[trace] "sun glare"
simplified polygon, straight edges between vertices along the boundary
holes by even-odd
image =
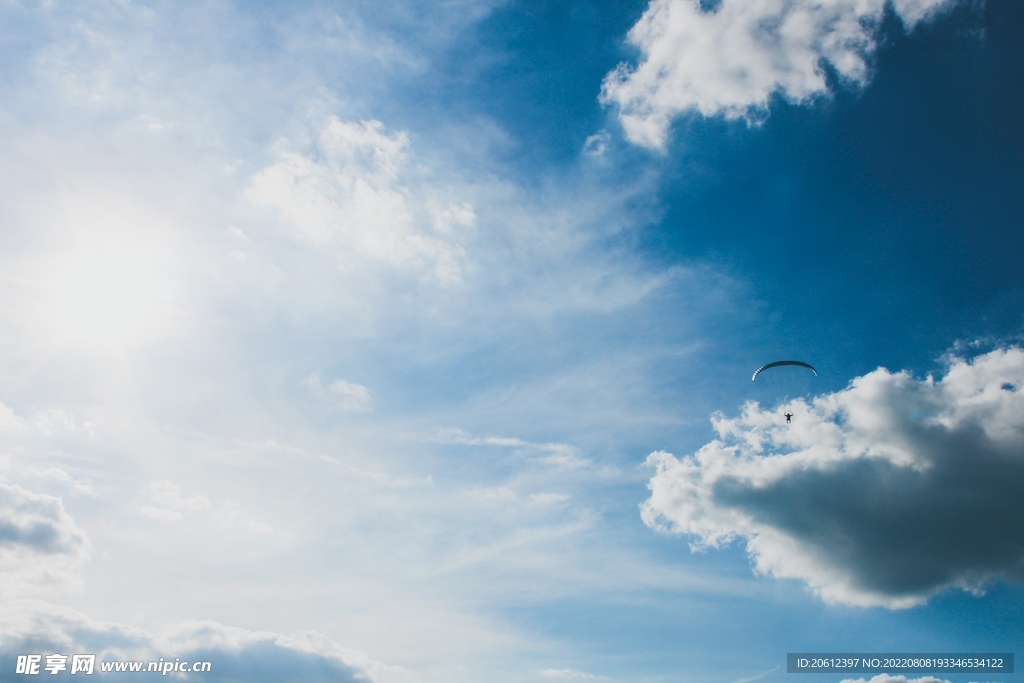
[[[149,250],[117,246],[68,255],[57,260],[48,278],[47,288],[51,294],[50,311],[51,321],[63,339],[95,343],[124,343],[136,340],[151,331],[160,319],[165,298],[157,261]]]

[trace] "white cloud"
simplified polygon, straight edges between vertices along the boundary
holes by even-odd
[[[330,388],[331,393],[339,398],[339,404],[343,409],[356,412],[365,412],[371,410],[371,396],[369,391],[365,386],[347,381],[342,379],[338,379],[331,383]]]
[[[33,422],[40,433],[47,437],[63,433],[82,433],[89,439],[96,439],[95,425],[88,421],[79,423],[73,415],[59,409],[48,409],[44,411],[38,412],[33,415]]]
[[[187,497],[182,496],[180,486],[169,481],[162,480],[150,482],[149,491],[151,500],[159,506],[143,505],[139,510],[144,517],[163,522],[172,522],[184,520],[187,513],[205,512],[211,508],[208,498],[199,495]],[[243,515],[239,504],[225,499],[217,512],[221,520],[230,525],[237,525],[252,533],[267,534],[272,532],[272,528],[268,525]]]
[[[544,669],[538,672],[541,677],[556,680],[579,681],[591,681],[603,678],[601,677],[572,669],[550,669]]]
[[[229,520],[238,524],[251,533],[262,534],[267,534],[272,533],[273,529],[268,525],[253,519],[243,516],[240,510],[240,505],[232,501],[225,501],[222,505],[222,510]]]
[[[591,462],[579,456],[579,449],[569,444],[553,442],[545,443],[535,443],[512,437],[494,436],[478,437],[457,428],[442,428],[435,431],[437,442],[464,445],[489,446],[515,448],[549,454],[540,458],[542,461],[574,467],[587,466]]]
[[[247,235],[240,229],[232,225],[227,227],[227,232],[231,235],[245,242],[249,242],[251,241]]]
[[[29,433],[47,438],[69,433],[84,433],[90,438],[95,438],[94,425],[89,422],[79,424],[73,415],[60,408],[48,408],[34,411],[28,419],[19,416],[7,405],[0,403],[0,433],[7,432],[14,432]]]
[[[776,671],[782,667],[777,666],[773,668],[762,672],[753,676],[748,677],[739,679],[732,683],[754,683],[754,681],[762,680],[766,676]]]
[[[567,502],[571,499],[571,495],[549,492],[542,492],[530,496],[530,500],[540,505],[549,506],[559,505]]]
[[[587,137],[584,144],[583,149],[584,154],[596,158],[602,157],[606,153],[611,136],[607,131],[603,130]]]
[[[549,446],[563,446],[563,444],[533,444],[517,438],[495,436],[477,437],[457,428],[442,428],[436,430],[436,439],[440,443],[467,445],[480,445],[506,447],[545,448]]]
[[[399,182],[406,165],[409,141],[405,131],[388,135],[380,121],[347,122],[331,116],[322,129],[315,150],[307,154],[292,152],[284,154],[280,161],[256,173],[244,195],[254,204],[275,208],[295,238],[318,246],[335,245],[346,251],[399,267],[431,271],[441,282],[459,280],[462,271],[463,247],[438,235],[449,236],[454,226],[472,224],[475,217],[471,206],[460,202],[441,209],[432,205],[430,198],[417,196],[410,187]],[[432,213],[431,234],[420,226],[416,216],[420,212]]]
[[[24,548],[34,553],[79,555],[87,549],[88,543],[83,532],[76,527],[73,521],[64,511],[60,499],[49,495],[34,493],[18,486],[0,483],[0,545],[6,549]]]
[[[332,381],[328,388],[324,388],[318,373],[313,373],[302,382],[312,394],[321,400],[333,402],[342,410],[353,412],[372,412],[372,395],[368,388],[362,385],[342,379]]]
[[[924,676],[919,678],[909,679],[903,675],[894,676],[887,674],[880,674],[868,680],[864,679],[845,679],[840,683],[950,683],[948,680],[940,679],[930,676]]]
[[[452,203],[446,206],[432,205],[430,209],[434,230],[441,235],[452,235],[459,231],[465,231],[474,227],[476,223],[477,217],[473,206],[467,203]]]
[[[195,496],[187,497],[182,496],[180,486],[170,481],[160,480],[151,482],[149,488],[151,499],[155,502],[169,509],[183,511],[198,511],[207,509],[209,505],[208,499],[202,496]]]
[[[74,478],[64,470],[54,467],[49,467],[44,470],[35,472],[37,475],[67,485],[73,493],[82,495],[95,496],[95,493],[89,480],[79,480]]]
[[[766,113],[771,97],[776,94],[795,104],[828,94],[826,65],[847,82],[861,86],[869,80],[869,61],[876,48],[878,27],[890,2],[886,0],[724,0],[712,11],[704,11],[697,0],[653,0],[628,35],[628,41],[640,49],[643,59],[635,68],[623,63],[605,77],[601,95],[602,103],[616,105],[628,140],[653,149],[663,148],[671,120],[684,113],[755,120]],[[908,29],[940,10],[950,0],[897,0],[891,5]]]
[[[142,505],[139,510],[144,516],[157,521],[168,522],[184,520],[184,516],[180,511],[154,507],[149,505]]]
[[[0,483],[0,594],[5,596],[33,594],[40,590],[45,592],[79,588],[78,568],[90,555],[90,544],[88,536],[65,511],[60,498],[27,490],[19,486]]]
[[[647,462],[658,470],[649,483],[652,495],[642,506],[642,518],[650,526],[692,536],[694,549],[708,548],[743,539],[758,573],[804,581],[827,602],[900,608],[919,604],[938,591],[955,586],[976,592],[990,579],[1024,579],[1024,391],[1024,350],[1007,347],[970,360],[951,358],[944,378],[917,380],[904,372],[892,373],[882,368],[854,380],[846,390],[816,398],[809,406],[801,400],[786,404],[794,423],[787,426],[780,410],[767,411],[750,402],[736,419],[717,415],[712,422],[720,437],[682,460],[662,451],[651,454]]]
[[[0,432],[5,432],[16,431],[24,428],[24,419],[16,415],[12,409],[3,403],[0,403]]]
[[[553,470],[567,473],[587,471],[602,477],[617,477],[620,473],[616,468],[609,466],[597,467],[593,460],[584,456],[579,448],[574,445],[556,442],[536,443],[513,437],[493,436],[478,437],[457,428],[442,428],[435,430],[434,437],[438,443],[477,446],[485,446],[505,448],[511,448],[527,456],[527,461],[544,465]]]

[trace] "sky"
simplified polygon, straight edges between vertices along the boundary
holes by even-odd
[[[1024,6],[1017,0],[535,0],[228,2],[0,0],[0,681],[34,680],[15,671],[19,654],[95,654],[98,661],[210,661],[210,672],[169,674],[184,681],[435,683],[607,682],[1007,683],[1009,674],[787,674],[787,652],[1024,652],[1024,144]],[[795,358],[815,366],[799,393],[773,393],[749,377],[761,364]],[[100,673],[98,680],[150,680],[154,674]],[[69,670],[42,676],[75,681]]]

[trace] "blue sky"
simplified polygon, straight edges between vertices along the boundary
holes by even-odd
[[[0,7],[0,681],[13,679],[17,654],[94,652],[102,659],[204,658],[213,670],[186,680],[435,682],[506,681],[783,681],[790,651],[1020,651],[1024,552],[1024,391],[1022,235],[1024,200],[1024,10],[1016,0],[543,2],[431,2],[187,3],[92,0],[72,4],[10,1]],[[810,396],[778,406],[748,379],[760,364],[796,357],[819,369]],[[955,683],[1011,677],[941,674]],[[851,677],[801,674],[810,683]]]

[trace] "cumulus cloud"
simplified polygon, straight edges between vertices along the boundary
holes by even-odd
[[[604,78],[601,102],[616,105],[628,140],[656,150],[663,147],[672,119],[684,113],[754,120],[765,113],[772,95],[777,94],[794,103],[802,103],[828,93],[827,69],[831,69],[843,80],[854,85],[865,85],[869,75],[868,62],[877,45],[877,30],[888,5],[910,29],[948,4],[950,0],[731,0],[724,0],[713,10],[704,10],[698,0],[652,0],[644,14],[628,35],[628,41],[640,49],[643,58],[637,67],[621,64]]]
[[[784,406],[795,415],[788,425],[780,410],[766,410],[750,402],[736,419],[716,415],[711,422],[720,437],[681,460],[666,452],[652,453],[646,461],[658,470],[649,483],[651,497],[640,507],[646,525],[692,536],[694,549],[713,548],[742,538],[758,573],[804,581],[827,602],[899,608],[920,604],[933,594],[951,586],[977,592],[990,579],[1024,579],[1024,418],[1024,350],[1005,347],[969,360],[951,357],[944,377],[919,379],[882,368],[854,380],[845,390],[815,398],[809,405],[800,399]]]
[[[211,622],[193,622],[174,625],[159,633],[153,634],[122,624],[95,621],[75,611],[37,602],[17,601],[0,616],[0,648],[4,661],[13,661],[16,654],[32,653],[93,654],[97,655],[94,677],[132,680],[131,673],[100,673],[100,662],[125,661],[163,661],[211,662],[210,671],[197,674],[174,674],[180,680],[198,680],[222,683],[295,680],[332,682],[406,683],[416,679],[400,667],[379,663],[360,652],[340,647],[321,634],[307,631],[290,636],[269,632],[255,632]]]
[[[913,679],[909,679],[903,675],[894,676],[887,674],[881,674],[871,678],[870,680],[862,679],[845,679],[840,683],[951,683],[947,680],[928,676]]]
[[[256,173],[245,193],[248,199],[258,205],[275,208],[295,239],[319,246],[334,245],[344,252],[402,268],[427,270],[442,281],[459,280],[464,249],[452,239],[458,227],[473,226],[475,215],[470,205],[462,203],[440,206],[428,196],[421,196],[399,180],[407,160],[409,140],[405,131],[388,135],[380,121],[348,122],[331,116],[321,130],[315,149],[308,154],[293,152],[284,154],[280,161]],[[431,218],[419,220],[420,213]]]
[[[27,594],[39,590],[77,588],[79,583],[77,572],[79,566],[89,556],[90,546],[88,536],[65,511],[60,498],[27,490],[19,486],[0,483],[0,593],[7,596]]]

